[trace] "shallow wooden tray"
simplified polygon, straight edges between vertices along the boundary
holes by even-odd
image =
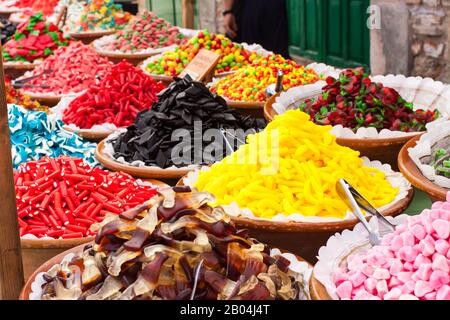
[[[264,106],[265,102],[254,102],[234,101],[226,99],[227,105],[231,108],[235,109],[240,113],[244,115],[249,115],[253,116],[257,118],[263,118],[264,116]]]
[[[93,240],[93,237],[84,237],[86,238],[70,239],[21,239],[22,255],[24,271],[24,278],[26,281],[29,277],[41,264],[62,252],[71,248],[84,244]],[[163,187],[168,187],[168,185],[160,181],[151,179],[149,180],[145,180],[156,186]]]
[[[186,169],[165,169],[149,167],[136,167],[120,163],[104,155],[103,151],[105,139],[98,144],[95,153],[95,155],[98,161],[105,167],[112,171],[122,171],[129,174],[134,177],[141,178],[169,179],[178,179],[182,177],[192,170]]]
[[[432,201],[445,201],[447,194],[450,190],[439,186],[435,184],[424,176],[416,165],[410,157],[408,153],[408,149],[415,146],[420,137],[415,137],[406,143],[401,150],[398,156],[398,165],[400,170],[405,177],[409,180],[412,185],[428,194],[428,195]]]
[[[62,99],[62,95],[47,95],[43,93],[35,93],[24,91],[22,92],[29,96],[32,100],[35,100],[42,104],[47,106],[52,107],[56,106],[60,101]]]
[[[4,71],[6,76],[10,77],[11,79],[15,79],[20,77],[24,75],[27,71],[30,71],[34,69],[37,65],[37,64],[28,63],[20,64],[8,62],[4,62],[3,65]]]
[[[71,253],[80,254],[83,250],[86,244],[82,244],[61,253],[60,253],[55,256],[50,258],[44,262],[38,267],[28,279],[25,284],[19,296],[19,300],[29,300],[29,296],[32,291],[31,285],[34,282],[37,275],[42,272],[46,272],[55,265],[61,262],[64,258],[66,256]],[[308,262],[301,257],[296,256],[299,261],[303,261]],[[285,252],[284,249],[280,251]],[[312,267],[312,265],[309,266]]]
[[[262,242],[274,247],[281,248],[298,255],[302,257],[313,264],[318,261],[316,257],[320,248],[325,245],[331,236],[346,229],[352,229],[359,221],[355,219],[333,222],[323,222],[319,223],[309,222],[298,222],[294,221],[286,222],[259,220],[243,217],[231,217],[238,226],[249,230],[251,235]],[[379,211],[385,216],[396,216],[401,214],[408,208],[414,197],[414,189],[411,188],[406,197],[387,209]],[[183,178],[178,181],[177,186],[184,186]]]
[[[63,129],[67,131],[76,133],[81,137],[84,139],[95,142],[98,142],[103,140],[107,137],[113,132],[109,131],[94,131],[86,129],[76,130],[73,129],[67,126],[64,126]]]
[[[77,40],[81,41],[85,44],[89,44],[95,40],[104,36],[111,35],[115,33],[117,31],[113,30],[107,30],[103,31],[87,32],[73,33],[69,33],[69,36],[74,39]]]
[[[397,159],[401,148],[412,138],[420,136],[424,133],[417,133],[417,136],[411,136],[387,138],[366,138],[362,139],[354,138],[337,138],[337,143],[339,144],[360,152],[361,156],[365,156],[372,160],[378,160],[384,163],[390,164],[394,170],[398,170]],[[275,116],[279,114],[272,107],[276,100],[277,96],[273,96],[265,103],[263,113],[267,121],[272,121]]]
[[[117,53],[107,52],[96,49],[97,53],[101,56],[108,58],[109,60],[115,64],[120,63],[123,59],[127,61],[135,66],[137,66],[141,63],[148,58],[157,54],[159,53],[135,53],[137,54],[129,53]],[[169,81],[169,79],[166,80]]]

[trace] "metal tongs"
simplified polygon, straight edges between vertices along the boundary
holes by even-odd
[[[14,89],[18,89],[22,88],[26,86],[29,87],[33,87],[48,88],[49,86],[45,84],[37,85],[27,85],[25,84],[31,81],[44,75],[50,74],[54,72],[52,69],[45,69],[42,73],[29,77],[15,80],[11,81],[11,84]]]
[[[369,224],[361,210],[362,209],[373,216],[377,217],[379,221],[383,222],[393,231],[395,230],[395,226],[390,222],[374,207],[354,188],[344,179],[340,179],[336,184],[336,189],[339,195],[342,199],[352,211],[352,212],[359,220],[363,225],[369,234],[369,241],[373,246],[381,244],[381,238],[378,230],[374,230]]]
[[[274,84],[269,85],[266,89],[266,93],[265,91],[267,97],[270,97],[274,95],[283,91],[284,90],[283,85],[283,77],[284,75],[282,70],[278,70],[277,73],[277,82]]]

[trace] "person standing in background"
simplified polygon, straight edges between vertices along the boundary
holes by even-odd
[[[256,43],[261,45],[266,49],[275,53],[281,54],[284,58],[289,58],[288,45],[288,30],[286,4],[286,0],[224,0],[224,9],[223,14],[225,31],[227,36],[236,42]]]

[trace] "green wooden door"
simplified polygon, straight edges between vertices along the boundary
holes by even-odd
[[[174,25],[181,26],[182,22],[182,13],[181,0],[147,0],[147,6],[148,10],[155,12],[158,16],[168,21]],[[197,27],[198,23],[197,4],[196,2],[194,7],[195,21],[195,27]]]
[[[368,18],[367,9],[371,0],[287,0],[288,9],[289,25],[290,50],[293,55],[298,55],[339,67],[348,67],[361,66],[370,67],[370,41],[369,30],[366,24]]]

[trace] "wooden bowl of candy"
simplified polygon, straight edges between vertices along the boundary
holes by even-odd
[[[26,279],[40,264],[59,253],[75,246],[91,241],[94,234],[90,229],[92,225],[105,219],[109,214],[113,215],[118,214],[156,195],[158,188],[169,187],[165,184],[156,180],[138,181],[130,176],[122,173],[112,173],[108,171],[92,167],[79,158],[62,156],[57,158],[44,158],[38,161],[31,161],[26,163],[26,167],[21,167],[14,173],[20,231],[25,274]],[[36,211],[37,205],[41,210]],[[63,171],[64,175],[59,174]]]
[[[122,61],[122,60],[126,60],[135,66],[137,66],[141,63],[146,59],[158,53],[117,53],[105,51],[97,50],[97,51],[99,55],[108,58],[112,63],[116,64]]]
[[[264,102],[252,102],[238,101],[226,100],[229,107],[235,109],[240,112],[240,113],[246,115],[250,115],[259,118],[263,118],[264,116],[263,112],[264,110]]]
[[[428,78],[398,76],[380,76],[368,77],[356,69],[342,71],[339,80],[329,78],[329,83],[322,81],[315,84],[293,88],[279,95],[268,100],[264,108],[264,117],[271,122],[276,115],[297,108],[309,114],[315,123],[333,125],[332,133],[336,134],[338,143],[358,151],[363,155],[373,160],[379,160],[383,163],[389,163],[393,168],[397,168],[397,158],[401,148],[411,138],[422,134],[426,130],[425,125],[449,117],[450,89],[442,83]],[[343,96],[336,92],[343,92],[346,86],[341,81],[355,81],[351,90],[359,89],[360,94],[347,95]],[[375,110],[381,110],[379,106],[383,106],[383,112],[379,114]],[[379,99],[371,95],[375,91]],[[377,104],[376,108],[368,108],[373,104]],[[357,118],[358,111],[362,116]],[[351,113],[352,120],[348,118]],[[361,88],[366,88],[364,92]]]
[[[58,239],[42,238],[44,239],[33,238],[21,239],[22,256],[24,271],[24,277],[26,281],[34,271],[42,264],[46,261],[59,254],[74,247],[81,246],[86,243],[93,241],[93,236],[85,236],[87,237],[68,239]],[[169,187],[168,185],[158,180],[150,179],[146,179],[145,181],[150,183],[155,186],[162,188]]]
[[[18,78],[22,76],[28,71],[29,71],[33,70],[36,66],[36,64],[30,63],[24,63],[8,62],[4,62],[3,65],[4,71],[6,76],[12,79],[14,79]]]
[[[449,202],[442,202],[416,216],[402,215],[388,219],[392,227],[382,221],[374,219],[369,222],[372,228],[378,228],[380,245],[372,245],[367,232],[360,222],[353,230],[331,236],[326,245],[320,249],[310,285],[312,299],[324,300],[450,300],[450,293],[448,286],[448,260],[446,256],[449,248],[450,219]]]
[[[445,201],[449,190],[434,183],[426,177],[423,174],[419,169],[408,153],[408,149],[413,148],[416,144],[419,141],[420,137],[415,137],[406,143],[401,150],[398,156],[398,164],[399,168],[402,173],[410,182],[414,186],[420,190],[424,191],[429,196],[432,201]]]
[[[99,226],[95,246],[91,244],[82,245],[60,254],[44,263],[28,280],[20,295],[20,299],[113,299],[120,298],[126,300],[137,299],[162,299],[166,300],[187,299],[227,300],[231,298],[241,300],[267,299],[298,300],[310,299],[309,290],[309,280],[313,267],[301,258],[269,247],[249,237],[244,230],[238,230],[220,208],[211,208],[207,204],[211,197],[208,193],[191,192],[185,188],[165,189],[156,197],[107,221]],[[226,290],[217,283],[225,278],[237,282],[240,290]],[[164,283],[164,287],[175,285],[175,279],[189,290],[158,290],[160,283]],[[241,265],[250,265],[255,268],[257,277],[242,276]],[[82,283],[69,280],[61,282],[54,276],[64,274],[69,277],[78,276],[82,272]],[[128,285],[112,286],[105,296],[101,287],[119,282],[126,277]],[[195,278],[194,283],[189,281],[185,270],[199,271],[200,276]],[[152,283],[156,290],[145,291],[145,283]],[[124,226],[131,237],[123,238]],[[143,289],[139,293],[131,288],[138,286]],[[250,281],[258,281],[259,286],[250,285]],[[273,277],[281,277],[282,281],[272,281]],[[267,290],[266,284],[272,283],[272,290]],[[64,285],[66,290],[53,290]],[[92,281],[96,283],[96,289],[89,285]],[[183,227],[187,222],[190,227]],[[83,284],[83,288],[75,288]]]
[[[39,102],[43,105],[48,105],[46,106],[52,107],[56,106],[61,100],[62,99],[62,95],[58,95],[41,93],[36,93],[28,91],[24,91],[24,93],[28,95],[30,98]]]
[[[104,154],[104,149],[105,139],[98,144],[95,153],[95,155],[98,161],[106,168],[113,171],[121,171],[129,174],[134,177],[140,178],[151,179],[151,178],[158,179],[179,179],[192,169],[183,168],[177,169],[163,169],[155,167],[137,167],[122,163],[119,162]]]
[[[301,256],[309,262],[314,264],[317,260],[316,256],[320,247],[326,244],[327,240],[337,232],[341,232],[347,229],[351,229],[358,223],[358,219],[350,219],[333,222],[302,222],[290,221],[286,222],[280,221],[273,221],[253,219],[244,217],[238,217],[230,215],[237,226],[247,229],[253,237],[274,247],[278,247]],[[385,216],[396,216],[404,212],[410,205],[414,197],[414,189],[409,189],[407,196],[388,208],[380,211]],[[178,181],[177,186],[181,187],[185,186],[184,177]]]
[[[390,164],[393,168],[397,168],[397,158],[400,151],[407,141],[408,141],[415,136],[407,135],[409,136],[386,138],[348,138],[338,137],[336,141],[341,145],[359,151],[363,157],[365,156],[372,160],[378,160],[384,163]],[[272,96],[266,103],[264,107],[264,116],[267,121],[272,121],[274,117],[279,114],[272,108],[279,94],[276,96]],[[416,135],[422,134],[421,132]]]
[[[80,41],[84,43],[85,44],[89,44],[95,40],[101,38],[101,37],[114,34],[117,31],[113,30],[106,30],[102,31],[83,32],[75,33],[69,33],[69,35],[72,39]]]
[[[113,132],[111,131],[101,131],[86,129],[77,129],[79,130],[74,129],[69,126],[64,126],[63,128],[68,131],[76,133],[81,137],[84,139],[95,142],[99,142],[103,140],[107,137]]]

